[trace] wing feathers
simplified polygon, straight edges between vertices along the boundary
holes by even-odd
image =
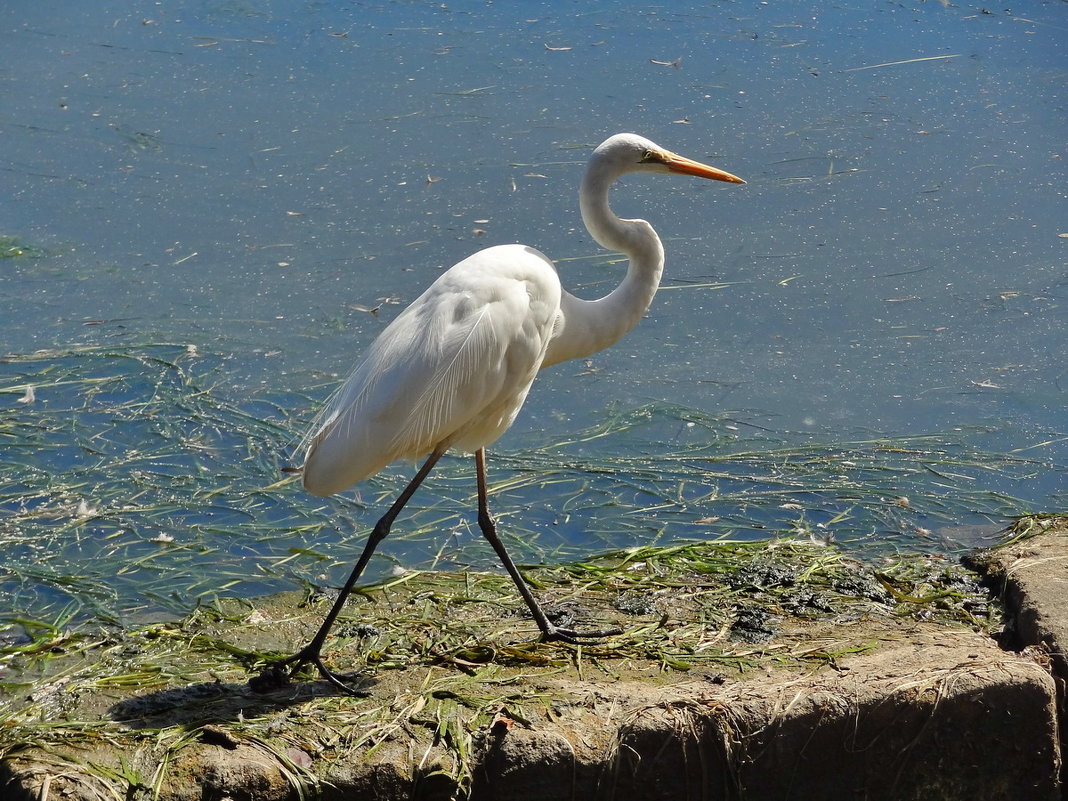
[[[382,332],[353,373],[320,414],[307,440],[304,473],[305,487],[321,496],[342,490],[398,459],[419,459],[439,446],[474,450],[495,440],[513,421],[540,366],[552,333],[559,302],[559,284],[550,263],[534,251],[515,252],[508,246],[483,252],[449,270]],[[488,263],[490,252],[508,249],[510,258],[524,260],[522,272],[512,263],[510,275],[499,262]]]

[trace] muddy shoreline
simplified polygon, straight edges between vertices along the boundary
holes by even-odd
[[[1068,519],[1034,517],[1015,543],[974,557],[969,564],[1004,603],[1006,627],[987,625],[1000,611],[977,583],[968,584],[947,564],[873,568],[806,544],[767,543],[763,550],[646,552],[590,566],[603,580],[594,587],[589,569],[537,572],[538,592],[555,606],[626,624],[628,635],[602,647],[573,648],[530,643],[529,622],[511,612],[517,605],[497,576],[414,575],[365,590],[329,647],[332,664],[359,667],[362,697],[337,696],[326,684],[310,679],[264,695],[250,691],[246,679],[266,653],[281,653],[317,624],[324,602],[294,593],[253,601],[233,601],[170,624],[70,641],[45,668],[30,653],[6,663],[7,711],[0,721],[0,788],[5,799],[343,799],[347,798],[604,799],[1061,799],[1060,689],[1068,675],[1061,642],[1068,633],[1068,608],[1061,588],[1068,575]],[[728,557],[749,561],[728,571]]]

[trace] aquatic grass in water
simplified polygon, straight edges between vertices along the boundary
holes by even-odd
[[[285,485],[272,488],[267,478],[279,478],[280,445],[288,436],[277,413],[269,411],[270,397],[232,405],[221,400],[210,388],[219,359],[200,357],[194,349],[169,344],[133,348],[91,347],[6,357],[0,395],[25,397],[24,387],[34,386],[34,402],[8,405],[0,419],[0,437],[7,455],[0,506],[6,514],[0,530],[7,554],[5,591],[12,609],[47,607],[65,595],[85,604],[93,614],[111,616],[148,608],[188,609],[198,595],[225,589],[231,580],[247,586],[271,571],[259,562],[265,541],[293,534],[294,529],[309,522],[294,505],[284,502]]]
[[[557,524],[573,527],[566,539],[593,549],[612,548],[629,535],[641,542],[667,542],[684,537],[767,536],[783,532],[846,544],[869,555],[920,548],[956,551],[974,544],[984,531],[975,524],[988,523],[989,536],[1009,517],[1029,512],[1025,503],[989,486],[1021,485],[1050,466],[1024,458],[984,453],[968,445],[969,431],[888,439],[876,438],[827,444],[816,439],[784,444],[779,433],[747,432],[739,411],[710,416],[692,409],[652,405],[607,419],[604,427],[543,449],[495,460],[513,471],[511,477],[496,484],[494,490],[506,497],[523,497],[527,488],[559,497]],[[970,532],[957,528],[965,521],[974,527]]]
[[[218,595],[252,596],[297,586],[342,583],[373,521],[408,479],[401,466],[362,484],[357,492],[323,500],[305,495],[296,479],[280,471],[318,401],[268,389],[244,398],[228,397],[225,360],[191,346],[159,343],[90,345],[4,357],[0,366],[0,543],[6,556],[0,574],[0,615],[40,620],[94,618],[113,622],[178,615]],[[873,438],[829,445],[817,440],[785,442],[740,411],[711,415],[680,407],[652,405],[606,411],[599,426],[536,448],[496,451],[490,465],[494,508],[509,546],[521,562],[557,562],[624,547],[669,544],[683,539],[764,538],[786,534],[836,542],[868,557],[925,543],[934,551],[966,547],[978,536],[955,526],[989,522],[978,534],[992,535],[1009,516],[1031,511],[1010,495],[988,489],[1023,482],[1044,466],[1021,456],[984,454],[968,446],[969,431],[894,439]],[[473,522],[473,481],[468,458],[447,458],[387,541],[377,569],[390,559],[398,567],[496,567]]]
[[[29,244],[25,242],[18,237],[6,235],[0,235],[0,259],[28,259],[39,258],[47,254],[40,248]]]

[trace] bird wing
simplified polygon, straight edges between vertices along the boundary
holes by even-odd
[[[304,485],[315,494],[325,495],[340,491],[399,459],[418,459],[437,448],[452,447],[473,451],[495,440],[510,425],[521,406],[545,354],[559,305],[559,284],[550,262],[532,249],[506,246],[482,251],[448,270],[384,330],[317,420],[308,439],[304,470]]]

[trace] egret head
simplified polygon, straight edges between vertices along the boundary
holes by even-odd
[[[631,172],[675,173],[740,184],[745,184],[744,180],[717,168],[702,164],[674,153],[641,136],[630,133],[621,133],[610,137],[595,149],[592,161],[601,163],[606,172],[618,175]]]

